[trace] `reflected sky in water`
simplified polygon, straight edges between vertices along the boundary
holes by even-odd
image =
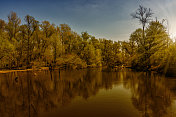
[[[3,117],[22,117],[26,116],[31,117],[46,117],[51,116],[58,117],[56,116],[65,117],[118,117],[116,116],[123,117],[172,117],[176,116],[176,79],[172,78],[166,78],[156,74],[151,73],[151,74],[140,72],[136,72],[125,69],[117,72],[102,72],[101,69],[87,69],[83,70],[63,71],[39,71],[17,72],[10,73],[4,74],[0,74],[0,116]]]

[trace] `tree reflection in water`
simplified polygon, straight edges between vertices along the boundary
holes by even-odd
[[[172,101],[170,97],[175,96],[173,92],[169,89],[170,87],[166,85],[167,79],[161,76],[155,74],[139,73],[131,72],[130,74],[126,74],[126,78],[127,82],[124,82],[124,86],[132,91],[132,102],[135,107],[136,108],[141,112],[144,117],[155,117],[170,116],[173,114],[169,109],[168,111],[168,107],[171,106]]]
[[[176,81],[172,79],[172,81],[158,75],[154,74],[149,75],[145,73],[134,72],[127,70],[116,72],[101,72],[101,69],[86,69],[88,70],[60,71],[38,71],[30,72],[32,71],[24,72],[16,72],[5,74],[0,74],[0,117],[12,116],[16,116],[20,117],[27,116],[38,116],[39,113],[46,112],[54,111],[59,107],[64,107],[70,104],[72,100],[78,96],[83,98],[86,100],[90,97],[97,94],[101,88],[106,90],[113,89],[113,86],[115,86],[123,84],[124,88],[129,89],[132,95],[131,98],[132,103],[137,110],[145,117],[153,117],[172,116],[173,114],[169,109],[174,99],[171,97],[175,97],[175,87]]]

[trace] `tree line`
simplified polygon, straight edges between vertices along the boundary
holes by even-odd
[[[86,32],[79,34],[75,32],[66,24],[61,24],[58,26],[47,21],[38,22],[34,17],[28,15],[24,17],[25,24],[21,24],[21,20],[15,12],[11,12],[8,16],[8,23],[1,19],[0,22],[0,68],[6,68],[10,69],[17,68],[30,68],[33,66],[50,66],[48,65],[75,68],[93,67],[105,65],[112,66],[116,65],[121,64],[120,53],[120,42],[116,42],[111,40],[103,39],[97,39]]]
[[[142,24],[142,28],[137,29],[130,35],[130,39],[127,41],[116,41],[108,40],[103,38],[98,39],[94,36],[91,35],[86,32],[78,33],[73,31],[69,25],[65,24],[61,24],[58,26],[52,24],[48,21],[44,21],[40,22],[30,15],[26,15],[24,19],[25,23],[23,25],[20,19],[15,12],[11,12],[8,16],[8,21],[6,22],[0,18],[0,69],[17,69],[30,68],[34,66],[50,66],[66,68],[78,68],[95,67],[108,66],[108,68],[112,68],[123,65],[139,70],[155,70],[159,71],[166,72],[170,66],[174,66],[175,56],[174,52],[176,48],[175,44],[170,38],[166,28],[163,23],[157,20],[150,20],[153,14],[151,10],[146,8],[140,5],[137,11],[131,17],[138,19],[141,24]]]

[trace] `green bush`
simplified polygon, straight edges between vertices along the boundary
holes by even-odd
[[[80,69],[88,67],[87,66],[86,62],[79,58],[77,55],[73,54],[67,54],[69,55],[65,55],[61,57],[56,60],[56,66],[59,66],[60,68],[67,69]]]

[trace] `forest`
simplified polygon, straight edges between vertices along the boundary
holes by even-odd
[[[24,19],[24,24],[15,12],[11,12],[8,16],[8,21],[0,19],[0,69],[28,69],[34,67],[47,67],[51,66],[55,68],[74,69],[80,69],[90,67],[102,67],[115,68],[123,66],[132,68],[141,71],[155,71],[165,73],[171,68],[175,68],[176,58],[175,52],[176,50],[176,44],[170,37],[167,28],[164,24],[164,21],[154,20],[150,20],[153,14],[150,9],[140,6],[139,7],[134,14],[131,14],[132,17],[138,20],[142,24],[142,28],[136,29],[130,36],[128,41],[115,41],[102,38],[97,39],[96,37],[91,35],[87,32],[83,32],[80,34],[72,30],[70,26],[66,24],[61,24],[58,26],[47,21],[40,22],[30,15],[26,15]]]

